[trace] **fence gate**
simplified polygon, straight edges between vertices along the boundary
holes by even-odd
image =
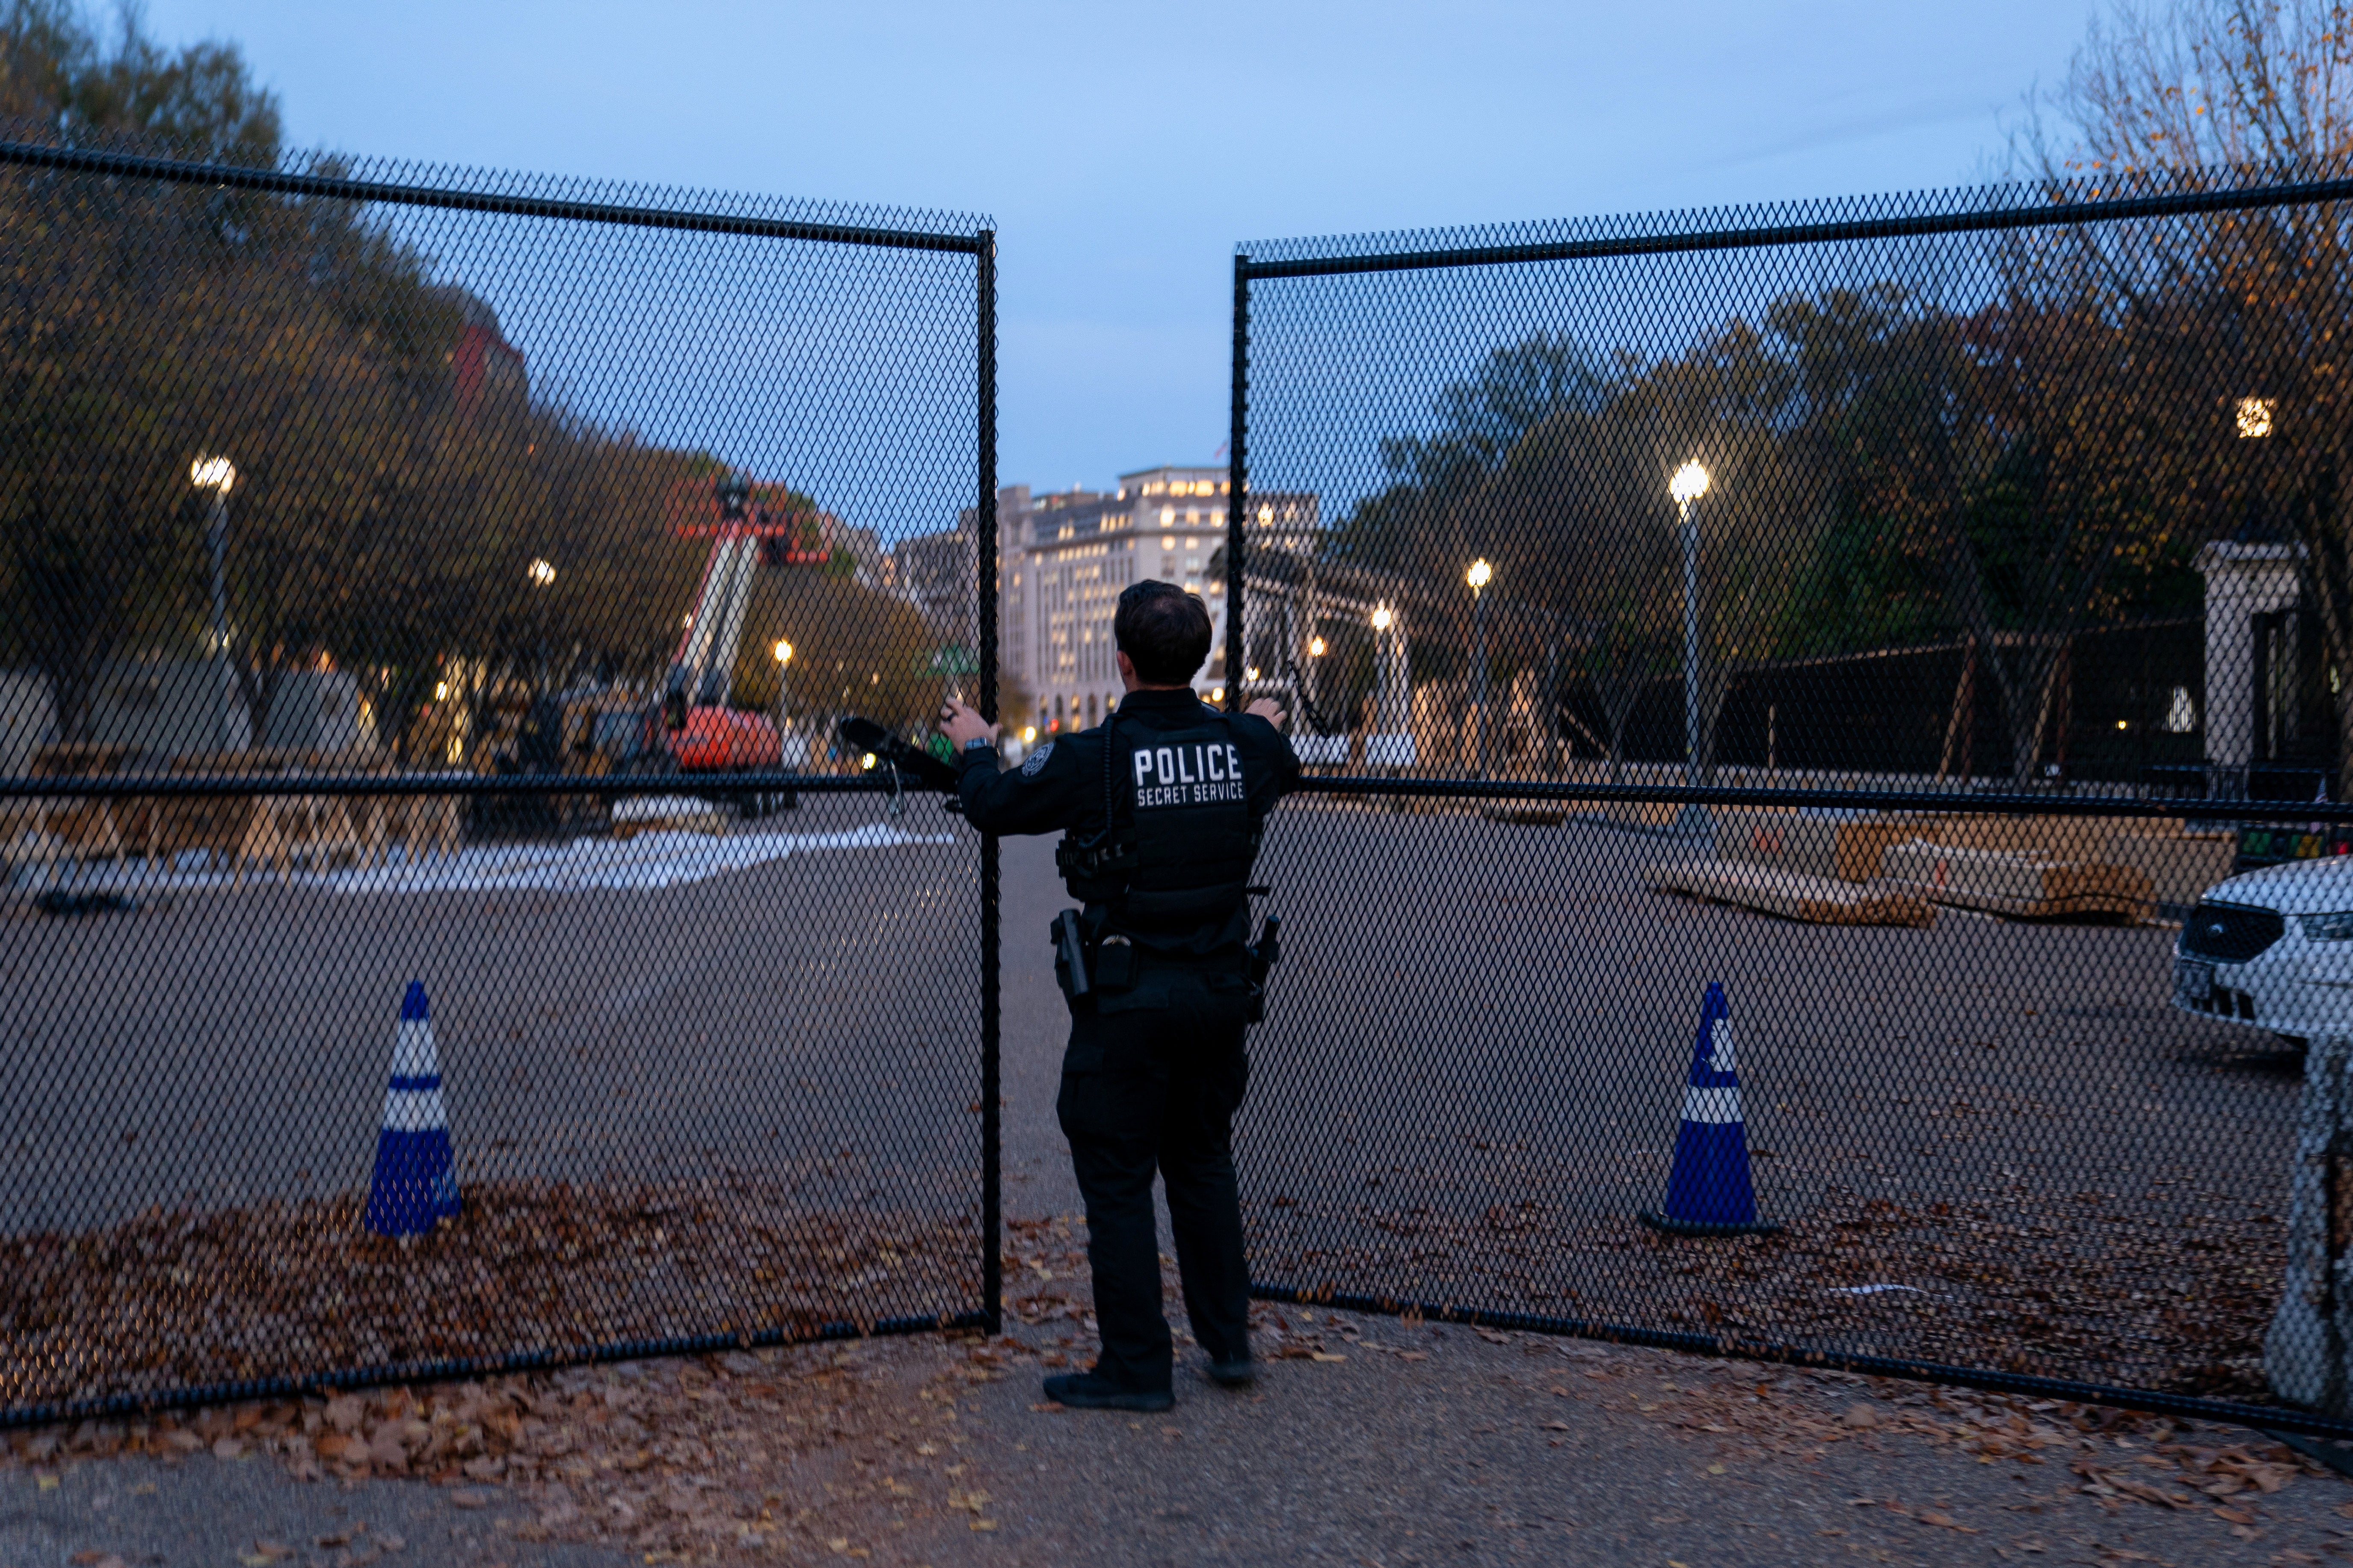
[[[320,160],[263,169],[174,162],[148,148],[0,144],[0,1423],[317,1387],[996,1320],[995,849],[838,733],[850,713],[899,726],[958,683],[993,708],[994,258],[987,220]],[[924,535],[936,580],[923,604],[886,589],[881,542]]]
[[[2109,1401],[2347,1436],[2353,1425],[2265,1404],[2282,1361],[2322,1351],[2300,1319],[2265,1338],[2282,1295],[2303,1041],[2346,1028],[2353,927],[2307,870],[2206,892],[2249,860],[2324,853],[2347,836],[2343,806],[2275,804],[2276,713],[2301,714],[2308,751],[2353,660],[2340,493],[2348,439],[2330,363],[2353,325],[2341,181],[2286,187],[2187,177],[2123,187],[2020,187],[1777,209],[1247,246],[1237,258],[1225,685],[1236,700],[1273,693],[1298,713],[1312,777],[1272,824],[1262,873],[1295,912],[1239,1138],[1260,1294]],[[2152,655],[2154,632],[2203,616],[2203,653]],[[2298,604],[2339,639],[2262,637]],[[1629,742],[1637,707],[1667,754]]]

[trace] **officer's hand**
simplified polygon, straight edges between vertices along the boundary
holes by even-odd
[[[1279,729],[1283,725],[1287,717],[1287,712],[1270,698],[1261,698],[1249,704],[1245,710],[1246,714],[1259,717]]]
[[[987,723],[976,710],[958,700],[951,700],[942,707],[940,717],[942,731],[955,750],[960,751],[975,739],[985,739],[995,744],[1002,726]]]

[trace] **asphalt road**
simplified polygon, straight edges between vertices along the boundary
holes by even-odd
[[[933,801],[911,801],[904,826],[949,843],[810,852],[682,887],[636,892],[469,891],[354,895],[297,887],[168,895],[136,913],[49,919],[15,902],[0,925],[0,1235],[108,1225],[157,1204],[202,1209],[364,1190],[372,1165],[402,993],[412,978],[427,984],[461,1181],[666,1182],[827,1156],[842,1178],[812,1202],[939,1205],[941,1180],[977,1167],[976,840]],[[856,828],[882,816],[875,797],[811,796],[788,822],[802,833]]]
[[[1684,842],[1581,823],[1528,828],[1463,814],[1398,814],[1335,805],[1280,816],[1263,868],[1291,919],[1273,1018],[1253,1036],[1254,1085],[1241,1131],[1260,1277],[1424,1300],[1491,1302],[1606,1321],[1654,1322],[1674,1291],[1661,1260],[1630,1261],[1632,1216],[1664,1195],[1703,994],[1715,982],[1728,994],[1760,1212],[1778,1222],[1909,1224],[1962,1216],[2001,1232],[1957,1238],[1962,1248],[2040,1253],[2055,1271],[2088,1274],[2158,1247],[2179,1268],[2222,1268],[2249,1247],[2276,1253],[2297,1083],[2297,1059],[2267,1033],[2183,1015],[2169,1006],[2170,929],[2012,921],[1945,910],[1931,929],[1819,927],[1647,891],[1641,868],[1694,849]],[[1881,1338],[1871,1302],[1855,1298],[1851,1341]],[[1508,1242],[1518,1261],[1471,1269],[1463,1256]],[[1839,1284],[1936,1285],[1906,1274],[1863,1273]]]
[[[2169,931],[2014,923],[1947,911],[1931,930],[1811,927],[1647,891],[1640,871],[1688,844],[1589,823],[1544,827],[1301,800],[1277,816],[1261,869],[1288,923],[1271,1021],[1253,1034],[1254,1085],[1238,1132],[1261,1278],[1433,1300],[1654,1322],[1679,1289],[1622,1246],[1633,1213],[1662,1194],[1703,987],[1720,981],[1730,994],[1761,1209],[1790,1223],[1881,1203],[1912,1213],[1975,1203],[2033,1220],[2052,1259],[2097,1253],[2118,1230],[2246,1226],[2280,1206],[2295,1077],[2266,1035],[2177,1014],[2166,1002]],[[0,931],[0,1236],[106,1226],[157,1205],[205,1210],[364,1189],[400,992],[411,976],[430,987],[461,1182],[677,1183],[740,1172],[790,1171],[799,1200],[834,1212],[971,1214],[978,1158],[976,840],[958,822],[917,801],[905,825],[951,843],[812,853],[661,892],[344,895],[297,889],[180,896],[137,913],[58,921],[13,907]],[[1051,981],[1046,923],[1064,900],[1046,839],[1004,845],[1006,1203],[1017,1214],[1077,1207],[1051,1107],[1064,1013]],[[814,832],[875,821],[878,800],[811,797],[792,826]]]
[[[2163,1004],[2168,932],[1943,919],[1933,931],[1825,931],[1644,893],[1639,868],[1678,847],[1627,832],[1325,808],[1279,818],[1266,864],[1291,927],[1273,1022],[1258,1033],[1240,1151],[1265,1267],[1299,1215],[1308,1245],[1412,1209],[1477,1216],[1497,1193],[1538,1194],[1555,1227],[1655,1199],[1703,984],[1730,987],[1765,1208],[1794,1219],[1858,1182],[1918,1203],[2010,1171],[2170,1204],[2177,1173],[2246,1204],[2275,1203],[2295,1080],[2259,1036],[2177,1016]],[[756,1153],[772,1125],[924,1179],[970,1168],[968,952],[936,942],[969,909],[969,844],[829,864],[815,857],[660,896],[349,901],[263,893],[119,919],[6,926],[5,1194],[13,1223],[99,1223],[176,1191],[364,1182],[397,984],[430,965],[466,1171],[684,1171]],[[971,1419],[1002,1529],[920,1559],[935,1563],[1461,1562],[1985,1562],[1991,1549],[2053,1560],[2305,1561],[2333,1545],[2341,1486],[2316,1479],[2236,1507],[2255,1524],[2081,1495],[2064,1462],[2016,1469],[1900,1436],[1780,1458],[1680,1417],[1672,1389],[1724,1385],[1709,1420],[1758,1377],[1737,1365],[1361,1318],[1361,1346],[1342,1316],[1335,1363],[1279,1363],[1256,1400],[1187,1382],[1167,1421],[1038,1414],[1032,1363],[982,1388]],[[198,1459],[173,1468],[123,1460],[71,1467],[50,1490],[24,1468],[0,1475],[0,1563],[47,1563],[100,1548],[151,1564],[240,1562],[258,1538],[309,1543],[364,1518],[408,1546],[385,1561],[590,1564],[641,1555],[515,1540],[522,1502],[463,1512],[421,1484],[300,1485],[264,1465]],[[1008,1214],[1049,1216],[1078,1206],[1051,1110],[1063,1022],[1044,931],[1061,899],[1047,840],[1005,845],[1005,1152]],[[1803,1378],[1786,1399],[1835,1414],[1858,1388]],[[953,1358],[936,1340],[877,1344],[881,1358]],[[1041,1351],[1073,1337],[1061,1321],[1014,1331]]]

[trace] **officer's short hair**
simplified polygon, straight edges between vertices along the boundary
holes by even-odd
[[[1202,598],[1170,583],[1146,579],[1130,585],[1120,594],[1113,626],[1116,646],[1133,663],[1139,679],[1148,684],[1171,686],[1187,683],[1206,659],[1213,638],[1210,616]]]

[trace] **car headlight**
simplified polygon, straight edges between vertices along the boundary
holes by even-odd
[[[2337,942],[2353,940],[2353,911],[2305,916],[2300,918],[2301,928],[2307,940],[2322,942]]]

